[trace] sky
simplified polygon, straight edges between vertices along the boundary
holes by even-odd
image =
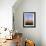
[[[27,20],[28,19],[29,20],[33,20],[33,14],[31,13],[24,13],[24,19]]]

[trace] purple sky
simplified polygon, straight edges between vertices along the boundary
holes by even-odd
[[[24,13],[24,18],[25,20],[30,19],[28,20],[33,20],[33,14],[31,13]]]

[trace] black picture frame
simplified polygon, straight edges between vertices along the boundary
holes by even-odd
[[[36,12],[23,12],[23,27],[29,28],[33,28],[36,27]]]

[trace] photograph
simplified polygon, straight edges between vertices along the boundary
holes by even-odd
[[[35,27],[35,26],[36,22],[35,24],[36,20],[36,18],[35,14],[36,16],[35,12],[24,12],[23,15],[23,26],[26,27]]]

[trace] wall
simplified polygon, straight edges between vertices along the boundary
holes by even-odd
[[[0,27],[7,27],[8,29],[12,29],[12,8],[13,4],[17,1],[15,0],[0,0]]]
[[[10,31],[12,28],[12,22],[13,24],[12,18],[12,14],[13,16],[12,11],[12,7],[16,1],[17,0],[0,0],[0,31],[1,35],[0,33],[0,38],[6,38],[4,37],[10,35],[10,33],[7,29],[7,32],[3,31],[5,29],[2,29],[5,27],[9,29]],[[2,26],[3,28],[1,28]],[[9,38],[8,36],[7,38]],[[1,34],[1,32],[2,32],[2,33]]]
[[[17,32],[22,32],[23,33],[23,37],[29,39],[33,40],[35,42],[36,46],[41,46],[41,31],[40,27],[41,29],[40,25],[40,21],[41,9],[41,1],[39,0],[24,0],[23,3],[20,4],[16,9],[16,7],[12,10],[16,10],[14,11],[14,15],[15,19],[14,17],[15,21],[14,24],[15,22],[15,30],[19,31]],[[27,11],[32,12],[36,12],[36,28],[23,28],[23,12],[25,11],[29,12]],[[16,5],[15,4],[15,6],[16,6]]]
[[[40,23],[41,27],[41,34],[42,46],[46,46],[46,0],[42,0],[41,5],[41,18],[40,16],[41,20],[41,25]]]
[[[46,7],[44,6],[45,4],[44,4],[45,3],[45,0],[23,0],[22,3],[16,3],[16,4],[14,4],[14,6],[13,6],[13,14],[14,14],[14,19],[15,21],[14,21],[14,24],[15,24],[15,32],[17,30],[18,32],[22,32],[23,33],[23,36],[25,39],[27,38],[27,39],[30,39],[33,40],[35,42],[36,46],[46,46],[46,44],[45,44],[45,40],[42,39],[43,37],[44,36],[44,39],[45,39],[45,35],[46,33],[45,33],[46,31],[45,31],[45,28],[46,26],[45,26],[46,24],[44,22],[46,22],[44,21],[45,19],[43,19],[45,17],[46,18],[45,15],[44,15],[44,12],[43,11],[45,11],[45,9],[44,8]],[[28,12],[29,11],[29,12],[36,12],[36,28],[25,28],[23,27],[23,12],[25,12],[25,11]],[[43,17],[43,15],[45,16]],[[43,32],[45,32],[43,33]],[[44,1],[44,2],[43,2]],[[43,6],[44,6],[44,7]],[[44,22],[43,21],[44,21]],[[44,25],[45,24],[45,25]],[[43,30],[44,30],[44,31]],[[45,33],[45,34],[44,34]],[[43,34],[44,34],[44,35]]]

